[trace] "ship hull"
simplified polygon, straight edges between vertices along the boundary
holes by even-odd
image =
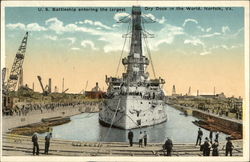
[[[131,129],[145,127],[154,125],[162,123],[166,121],[167,121],[167,117],[165,104],[163,100],[159,100],[143,99],[139,96],[118,95],[111,99],[107,99],[102,106],[99,115],[99,123],[102,125],[115,127],[123,129]]]

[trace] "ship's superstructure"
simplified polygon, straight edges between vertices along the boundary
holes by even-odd
[[[167,120],[167,115],[165,111],[165,104],[164,100],[165,96],[162,87],[165,82],[162,78],[153,79],[149,79],[149,73],[145,71],[150,61],[145,55],[144,57],[142,47],[143,31],[142,24],[143,18],[141,14],[141,8],[133,5],[131,19],[132,26],[132,30],[130,50],[128,56],[122,59],[122,62],[126,69],[121,78],[113,77],[106,77],[106,82],[108,85],[107,94],[107,98],[104,102],[101,108],[99,115],[99,122],[104,125],[110,126],[117,127],[124,129],[138,128],[157,124],[161,123]]]

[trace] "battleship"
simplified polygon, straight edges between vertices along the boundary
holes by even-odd
[[[132,13],[128,20],[131,24],[130,49],[128,56],[122,59],[122,64],[126,67],[126,72],[122,74],[122,77],[106,77],[106,82],[108,86],[105,100],[100,108],[99,117],[99,123],[105,126],[115,127],[123,129],[131,129],[145,127],[155,125],[167,121],[167,114],[165,110],[166,108],[164,100],[165,96],[163,89],[163,85],[165,84],[165,80],[160,77],[152,79],[149,78],[149,74],[146,69],[150,62],[153,68],[151,56],[148,51],[149,59],[145,56],[142,44],[144,39],[144,44],[149,51],[147,44],[145,40],[146,36],[143,23],[145,21],[145,17],[142,16],[141,9],[139,6],[132,6]]]

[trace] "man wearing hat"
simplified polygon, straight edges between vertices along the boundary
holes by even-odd
[[[133,132],[130,130],[129,129],[128,136],[129,141],[131,148],[133,145]]]
[[[35,132],[32,137],[33,147],[33,154],[34,156],[36,151],[36,155],[39,155],[39,151],[38,138],[38,134]]]
[[[210,156],[210,150],[211,148],[210,143],[208,137],[206,137],[203,145],[203,156]]]
[[[225,156],[226,155],[227,157],[229,152],[230,156],[232,156],[232,151],[234,147],[231,141],[231,138],[229,137],[227,137],[226,150]]]
[[[52,137],[52,133],[51,132],[49,133],[45,136],[45,152],[44,153],[48,155],[49,148],[50,144],[50,140]]]
[[[165,146],[165,148],[167,151],[167,155],[166,156],[171,156],[171,154],[173,146],[172,140],[168,137],[167,138],[167,139],[164,146]],[[165,151],[164,154],[165,155]]]

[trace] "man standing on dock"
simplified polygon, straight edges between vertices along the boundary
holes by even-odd
[[[35,152],[36,152],[36,155],[39,155],[39,145],[38,145],[38,137],[37,137],[37,133],[35,132],[32,137],[32,142],[33,142],[33,155],[35,155]],[[36,151],[35,151],[36,150]]]
[[[226,150],[225,156],[226,155],[227,157],[229,152],[231,157],[232,155],[232,151],[234,147],[231,141],[230,137],[227,137]]]
[[[217,131],[215,136],[215,140],[217,140],[218,142],[219,136],[219,132]]]
[[[140,130],[139,141],[139,147],[143,147],[142,142],[143,142],[143,138],[144,136]]]
[[[45,152],[44,152],[47,156],[48,154],[50,144],[50,140],[52,137],[52,133],[51,132],[49,133],[45,136]]]
[[[167,155],[165,155],[165,151],[164,153],[164,157],[165,156],[171,156],[171,154],[173,146],[172,140],[168,137],[167,138],[167,139],[164,145],[164,149],[167,151]]]
[[[210,142],[206,136],[203,146],[203,156],[210,156],[211,143]]]
[[[196,144],[196,147],[199,141],[199,145],[201,145],[201,141],[202,139],[203,133],[201,129],[202,128],[199,128],[198,133]]]
[[[146,148],[147,142],[147,140],[148,136],[145,130],[144,132],[144,145]]]
[[[214,131],[210,130],[209,139],[210,137],[210,142],[212,143],[213,136],[213,132]]]
[[[128,135],[129,142],[131,147],[133,146],[133,133],[130,129]]]

